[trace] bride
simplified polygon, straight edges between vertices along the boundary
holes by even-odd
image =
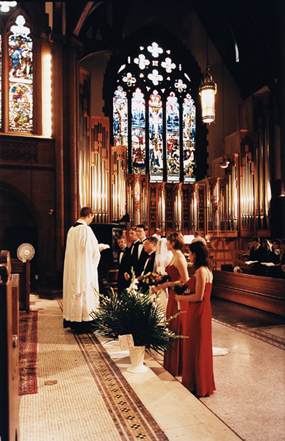
[[[170,262],[173,256],[172,252],[167,248],[167,238],[162,238],[158,240],[154,265],[154,271],[160,275],[167,275],[165,269]],[[161,289],[159,295],[157,302],[161,307],[165,314],[166,314],[167,301],[168,295],[165,289]]]

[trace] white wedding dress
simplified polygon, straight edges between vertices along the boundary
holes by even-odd
[[[156,255],[154,265],[154,272],[164,275],[167,274],[165,269],[170,262],[172,258],[172,252],[168,250],[166,245],[167,239],[165,238],[160,238],[157,243]],[[158,293],[158,297],[157,302],[163,311],[166,316],[166,311],[168,296],[167,290],[160,290]]]

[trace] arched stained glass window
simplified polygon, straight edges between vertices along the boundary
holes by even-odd
[[[25,19],[21,14],[16,18],[15,25],[10,27],[11,34],[8,39],[9,63],[9,130],[16,132],[32,132],[33,128],[33,44],[32,39],[29,35],[31,30],[25,24]]]
[[[195,182],[196,117],[196,106],[191,93],[191,80],[188,74],[184,72],[180,60],[176,60],[173,52],[168,48],[161,47],[157,42],[153,41],[132,51],[117,72],[117,88],[114,92],[113,99],[113,145],[126,145],[128,149],[128,173],[134,173],[149,174],[150,182],[178,182],[191,183]]]

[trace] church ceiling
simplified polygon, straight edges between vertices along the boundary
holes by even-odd
[[[174,1],[166,0],[102,0],[91,2],[74,2],[71,10],[67,11],[67,20],[73,32],[84,44],[86,54],[104,50],[119,52],[123,45],[124,37],[124,26],[131,8],[135,5],[149,11],[149,24],[153,24],[160,13],[165,19],[170,20],[165,15],[165,9],[177,8],[181,11],[181,15],[192,9],[197,15],[239,88],[242,97],[246,98],[266,85],[274,92],[276,88],[276,80],[279,73],[282,47],[283,48],[281,30],[284,25],[284,12],[285,8],[283,0],[237,0],[178,0]]]

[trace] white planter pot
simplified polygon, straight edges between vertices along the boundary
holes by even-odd
[[[131,365],[127,370],[128,372],[135,373],[142,373],[147,371],[149,369],[143,364],[145,351],[145,346],[135,346],[134,348],[129,350],[130,353]]]

